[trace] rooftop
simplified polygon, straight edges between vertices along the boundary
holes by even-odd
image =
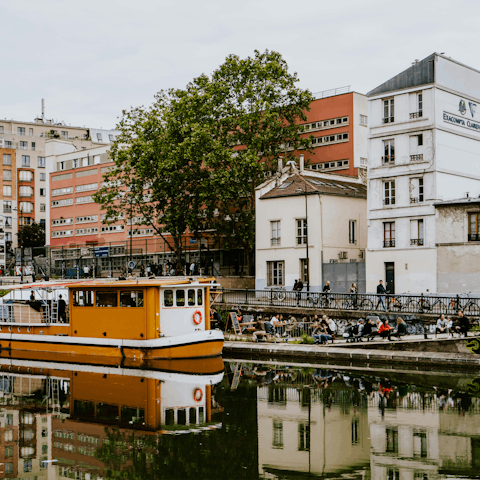
[[[317,195],[328,195],[359,198],[367,198],[367,191],[366,186],[360,183],[349,182],[348,180],[343,181],[336,178],[328,179],[326,175],[321,177],[312,175],[295,173],[289,176],[283,181],[281,185],[277,186],[259,198],[264,199],[286,197],[316,194]]]
[[[477,197],[471,197],[458,199],[442,201],[435,202],[434,205],[435,207],[450,206],[454,205],[475,204],[480,204],[480,195],[477,199]]]

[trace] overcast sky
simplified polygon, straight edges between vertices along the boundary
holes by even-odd
[[[0,85],[0,117],[31,121],[41,113],[41,97],[46,99],[46,117],[74,125],[113,129],[123,108],[151,104],[156,91],[172,87],[182,88],[193,78],[202,73],[210,74],[232,52],[246,58],[256,50],[276,50],[282,54],[291,70],[298,72],[301,87],[315,92],[347,85],[357,92],[365,93],[410,66],[415,59],[421,59],[436,51],[480,70],[479,22],[480,0],[402,0],[344,0],[336,1],[314,0],[246,0],[231,2],[227,0],[134,0],[83,0],[76,2],[61,0],[0,0],[2,19],[0,35],[2,50]]]

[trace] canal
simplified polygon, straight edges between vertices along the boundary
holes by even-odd
[[[0,478],[10,478],[99,480],[124,478],[133,479],[368,479],[405,480],[461,478],[480,478],[480,379],[475,374],[410,371],[392,368],[366,369],[291,363],[220,360],[163,362],[143,369],[48,363],[0,358]]]

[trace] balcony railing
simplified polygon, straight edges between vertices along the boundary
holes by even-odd
[[[423,161],[423,154],[418,154],[414,155],[410,155],[410,161],[413,162]]]
[[[4,207],[3,209],[3,213],[10,213],[12,212],[12,208]]]
[[[394,116],[390,116],[392,117],[384,117],[382,120],[384,124],[391,123],[395,122],[394,121]]]
[[[410,119],[420,118],[423,117],[423,112],[421,111],[417,111],[419,112],[410,113]]]
[[[384,198],[383,202],[385,206],[386,205],[395,205],[395,197],[386,197],[388,198]]]
[[[384,248],[388,248],[395,247],[395,239],[390,239],[392,240],[384,240],[383,244]]]
[[[390,155],[386,156],[382,156],[382,163],[385,164],[394,164],[395,162],[395,156],[393,155]]]
[[[423,246],[424,244],[424,239],[422,238],[418,238],[420,239],[411,239],[410,244],[413,246]]]
[[[410,200],[410,204],[420,203],[423,202],[423,196],[421,197],[411,197]]]
[[[480,233],[478,234],[468,234],[468,241],[480,241]]]
[[[280,245],[281,243],[281,237],[277,237],[275,238],[271,238],[271,243],[272,247],[274,245]]]

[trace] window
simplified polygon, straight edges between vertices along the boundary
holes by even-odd
[[[78,192],[94,190],[96,190],[98,189],[98,185],[97,183],[94,183],[90,184],[78,185],[75,187],[75,191]]]
[[[75,221],[77,224],[80,223],[88,223],[97,222],[98,220],[98,215],[91,215],[93,216],[88,216],[76,217]]]
[[[102,135],[101,133],[97,133],[97,141],[102,141]]]
[[[11,154],[3,154],[3,165],[11,165]]]
[[[19,189],[19,196],[22,197],[31,197],[33,194],[33,188],[29,186],[20,186]]]
[[[73,205],[73,199],[71,198],[66,198],[68,199],[64,199],[52,201],[52,207],[59,207],[64,206]]]
[[[386,430],[386,452],[389,453],[397,453],[398,455],[398,427],[387,427]]]
[[[368,125],[368,117],[364,115],[361,115],[360,113],[360,124],[362,125],[366,125],[364,126]]]
[[[13,447],[11,446],[7,446],[9,447],[5,447],[5,458],[8,458],[13,457]]]
[[[61,188],[53,189],[51,193],[52,196],[64,195],[68,194],[73,193],[73,187],[65,187]]]
[[[22,167],[29,167],[30,165],[30,156],[26,155],[22,155]]]
[[[106,226],[102,226],[101,228],[101,232],[104,233],[109,233],[120,232],[124,231],[124,225],[108,225]]]
[[[413,433],[413,452],[414,456],[418,456],[424,458],[428,457],[427,440],[427,435],[426,430],[421,429],[416,429]]]
[[[283,437],[283,421],[273,420],[273,438],[272,447],[275,448],[279,449],[283,449],[284,444]]]
[[[37,161],[38,165],[37,166],[41,168],[45,168],[45,157],[43,157],[39,156],[38,158],[37,156]]]
[[[4,131],[4,127],[2,126],[0,126],[0,133],[2,133],[3,135]]]
[[[299,436],[298,449],[300,451],[309,451],[310,449],[310,425],[306,423],[300,423],[298,426],[298,438]]]
[[[418,134],[420,135],[417,135],[418,142],[418,146],[423,146],[423,134]]]
[[[11,228],[12,226],[12,217],[5,217],[5,228]]]
[[[34,132],[33,133],[33,128],[29,128],[29,136],[33,136]]]
[[[469,241],[480,241],[480,213],[469,213],[468,215],[469,219],[468,240]]]
[[[23,136],[25,135],[25,127],[17,127],[17,134]]]
[[[46,196],[46,189],[44,188],[40,188],[40,190],[39,188],[40,196]]]
[[[297,224],[296,241],[296,245],[300,245],[308,243],[307,242],[307,220],[305,219],[297,219],[296,224]]]
[[[94,292],[89,290],[85,291],[82,290],[78,291],[74,291],[73,294],[73,306],[93,306]]]
[[[13,474],[13,463],[11,462],[7,462],[4,464],[5,470],[5,474]]]
[[[109,134],[109,141],[112,142],[114,141],[114,136],[113,134]]]
[[[270,222],[271,226],[271,245],[280,245],[281,243],[281,221],[272,221]]]
[[[33,204],[29,202],[19,202],[19,206],[20,212],[25,213],[31,213],[33,210]]]
[[[46,210],[46,204],[43,203],[43,205],[41,202],[40,207],[40,212],[45,212]]]
[[[96,296],[96,306],[99,307],[117,307],[117,292],[115,291],[97,291]]]
[[[12,211],[12,202],[10,201],[3,201],[3,213],[11,213]]]
[[[68,131],[61,131],[61,138],[67,139],[68,137]]]
[[[11,170],[3,170],[3,181],[11,181]]]
[[[395,181],[391,180],[393,181],[388,181],[384,182],[384,205],[394,205],[395,203]]]
[[[410,203],[412,204],[416,203],[420,203],[424,201],[424,189],[423,178],[412,178],[414,179],[410,179]]]
[[[308,284],[309,282],[308,262],[308,260],[306,259],[300,259],[300,277],[302,281],[304,284]]]
[[[44,173],[40,173],[40,181],[45,181],[46,179],[46,174]]]
[[[410,244],[413,246],[420,246],[424,245],[424,219],[419,219],[417,220],[410,220],[410,232],[411,230],[410,239],[411,237]]]
[[[385,164],[394,164],[395,162],[395,144],[394,139],[389,139],[391,140],[387,140],[383,141],[384,146],[383,151],[384,149],[384,155],[382,158],[382,163]]]
[[[31,142],[31,149],[33,152],[34,150],[35,152],[36,146],[35,142]]]
[[[129,291],[120,291],[120,307],[143,307],[143,290],[133,290]]]
[[[352,419],[351,426],[351,441],[352,445],[358,444],[359,442],[359,421],[358,417],[356,417]]]
[[[267,286],[280,286],[284,285],[284,261],[268,261],[267,264]]]
[[[356,220],[349,220],[349,243],[352,244],[356,244]]]
[[[367,168],[368,161],[367,158],[361,157],[360,160],[360,167],[363,168]]]
[[[27,150],[28,148],[28,142],[26,141],[20,141],[19,145],[19,149],[23,150]]]
[[[384,222],[384,248],[395,247],[395,222]]]
[[[3,196],[6,196],[11,197],[12,193],[12,187],[9,185],[3,185]]]
[[[32,470],[32,459],[24,459],[24,469],[23,467],[24,472],[31,472]]]
[[[24,170],[20,170],[19,173],[19,181],[24,182],[31,182],[33,177],[32,176],[32,172],[30,171]]]
[[[75,202],[77,204],[87,203],[91,203],[94,202],[92,196],[85,196],[81,197],[76,197]]]
[[[383,123],[390,123],[394,122],[394,100],[395,99],[391,98],[383,101],[384,112]]]
[[[52,225],[55,226],[68,224],[72,224],[73,223],[73,219],[71,218],[62,218],[58,219],[53,219],[52,221]]]
[[[97,234],[98,232],[98,227],[88,227],[90,228],[86,228],[76,229],[76,235],[90,235]]]
[[[5,141],[5,148],[12,148],[12,141],[6,140]]]

